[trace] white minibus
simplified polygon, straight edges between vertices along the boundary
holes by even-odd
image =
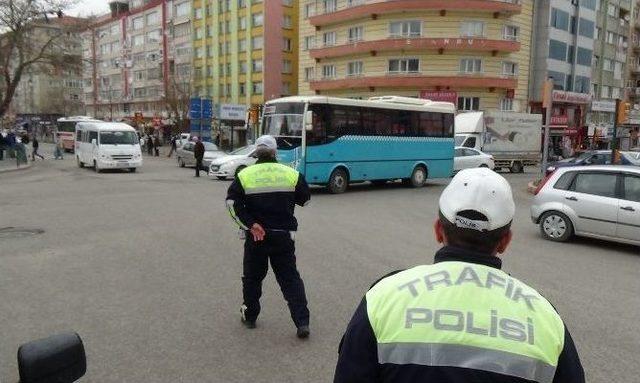
[[[75,131],[75,148],[76,160],[79,167],[93,166],[96,172],[106,169],[128,169],[133,172],[142,165],[142,156],[137,134],[134,128],[124,123],[114,122],[95,122],[78,122]]]

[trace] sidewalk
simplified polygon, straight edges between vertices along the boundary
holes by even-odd
[[[2,161],[0,161],[0,173],[2,173],[20,170],[25,170],[31,168],[33,161],[31,161],[31,157],[32,149],[31,145],[27,145],[26,149],[28,158],[28,164],[21,163],[19,167],[17,166],[17,162],[15,158],[8,158],[6,150],[4,153],[4,157]],[[39,152],[47,161],[54,159],[53,151],[54,149],[54,145],[50,143],[40,143]],[[42,161],[41,159],[37,158],[37,162]],[[64,154],[70,154],[69,152]]]

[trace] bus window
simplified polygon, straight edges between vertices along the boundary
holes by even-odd
[[[443,136],[446,137],[454,137],[454,115],[449,113],[450,114],[444,114],[443,117]]]
[[[76,141],[78,142],[82,142],[82,131],[80,130],[79,129],[76,133]]]

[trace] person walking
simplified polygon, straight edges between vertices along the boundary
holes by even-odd
[[[503,177],[487,168],[461,170],[440,195],[439,216],[434,223],[435,239],[444,245],[435,255],[434,264],[419,266],[390,274],[375,283],[365,295],[347,327],[339,348],[339,355],[334,377],[334,383],[385,382],[417,382],[578,383],[585,382],[584,372],[571,336],[560,316],[551,304],[536,290],[501,270],[502,262],[500,254],[504,254],[512,240],[511,224],[516,211],[510,186]]]
[[[63,160],[63,154],[64,150],[62,140],[58,137],[54,135],[54,146],[55,144],[54,151],[54,160],[59,160],[57,159]]]
[[[203,159],[205,150],[204,145],[198,137],[194,137],[192,141],[195,141],[194,150],[194,156],[196,161],[195,170],[195,177],[200,177],[200,171],[203,166]]]
[[[156,157],[159,157],[159,152],[160,142],[159,137],[158,135],[154,135],[153,139],[153,143],[154,153]]]
[[[36,161],[35,160],[36,155],[38,157],[42,160],[44,160],[44,157],[38,153],[39,143],[35,134],[33,135],[32,144],[32,161]]]
[[[276,140],[270,136],[261,136],[256,141],[257,163],[241,171],[229,187],[226,202],[231,216],[242,230],[245,237],[242,280],[243,288],[243,303],[241,307],[241,321],[249,329],[255,328],[257,318],[260,312],[260,299],[262,291],[262,282],[267,273],[270,261],[277,281],[286,300],[299,338],[306,338],[310,335],[308,310],[304,284],[296,267],[295,244],[295,234],[298,224],[294,214],[295,205],[304,206],[310,199],[310,192],[304,177],[292,168],[278,163],[276,159],[277,147]]]
[[[148,134],[146,136],[146,140],[145,140],[147,147],[147,154],[150,156],[154,155],[153,154],[153,149],[154,145],[152,136]]]
[[[170,142],[170,151],[168,155],[166,156],[170,158],[172,155],[177,149],[177,136],[174,135],[171,139]]]
[[[5,140],[5,136],[3,131],[0,131],[0,161],[3,160],[4,160],[4,152],[7,145],[6,141]]]

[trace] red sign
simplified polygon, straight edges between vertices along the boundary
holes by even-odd
[[[443,91],[421,90],[419,97],[423,99],[427,99],[433,101],[439,101],[450,102],[456,104],[457,102],[457,91]]]
[[[551,116],[551,125],[567,125],[568,123],[568,116],[566,115],[561,115],[559,116]]]
[[[590,94],[571,92],[557,90],[553,90],[552,95],[552,101],[557,102],[579,104],[586,104],[591,102],[591,96]]]

